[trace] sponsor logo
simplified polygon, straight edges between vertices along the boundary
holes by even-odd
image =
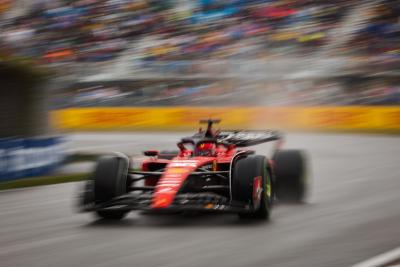
[[[180,162],[174,162],[170,163],[169,167],[195,167],[197,166],[196,161],[182,161]]]
[[[183,168],[178,167],[174,167],[172,168],[171,168],[167,170],[167,174],[181,174],[187,172],[187,170]]]
[[[166,187],[158,188],[160,189],[156,192],[161,193],[168,193],[174,190],[174,188],[170,186],[164,186]]]
[[[260,203],[262,191],[262,177],[260,176],[256,177],[255,176],[253,183],[253,202],[254,208],[258,208]]]
[[[47,138],[43,139],[33,138],[31,139],[18,139],[0,142],[0,179],[11,179],[19,177],[42,174],[59,165],[64,158],[64,145],[58,138]]]

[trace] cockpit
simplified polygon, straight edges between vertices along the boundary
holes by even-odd
[[[203,141],[204,142],[200,142],[196,145],[194,153],[195,156],[202,156],[206,157],[215,156],[217,147],[215,142],[211,142]]]

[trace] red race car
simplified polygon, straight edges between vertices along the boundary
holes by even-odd
[[[179,151],[161,152],[154,150],[145,151],[144,155],[149,157],[141,163],[141,170],[130,169],[131,163],[128,156],[118,153],[103,156],[98,159],[96,168],[91,178],[86,184],[79,205],[81,210],[94,212],[102,218],[120,220],[131,210],[143,210],[155,212],[208,211],[237,213],[240,218],[263,219],[268,219],[274,200],[288,200],[298,202],[303,201],[307,190],[306,167],[306,161],[303,152],[298,150],[281,150],[282,138],[281,133],[274,131],[214,131],[212,126],[220,120],[202,120],[201,123],[207,123],[207,130],[202,130],[190,137],[184,138],[177,144]],[[269,159],[262,155],[256,155],[255,151],[242,148],[246,147],[272,141],[276,141],[273,157]]]

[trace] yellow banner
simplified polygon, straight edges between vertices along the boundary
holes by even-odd
[[[383,106],[369,107],[346,106],[346,107],[256,107],[252,108],[244,107],[217,108],[213,107],[146,107],[124,108],[76,108],[59,110],[52,112],[52,120],[55,127],[64,130],[186,130],[198,128],[198,120],[206,118],[222,118],[221,128],[254,129],[265,129],[269,128],[307,130],[344,130],[367,131],[400,131],[400,107],[387,107]]]

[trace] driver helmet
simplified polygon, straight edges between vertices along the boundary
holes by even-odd
[[[214,156],[216,152],[216,144],[212,142],[205,142],[198,144],[196,147],[196,153],[194,153],[198,156]]]

